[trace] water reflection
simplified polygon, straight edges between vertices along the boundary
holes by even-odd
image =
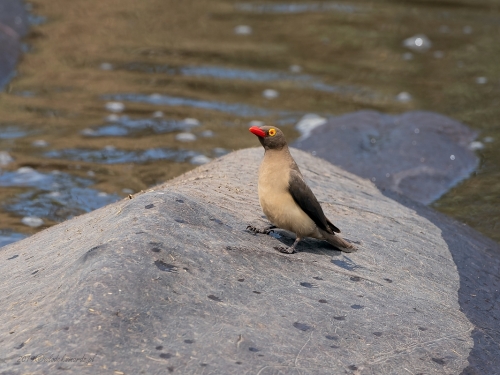
[[[181,120],[144,119],[132,119],[127,116],[118,116],[110,119],[113,124],[90,128],[86,128],[80,133],[85,136],[92,137],[117,136],[119,137],[124,136],[142,134],[140,135],[156,134],[160,134],[177,131],[187,131],[199,125],[200,122]]]
[[[67,160],[88,162],[91,163],[114,164],[133,163],[142,163],[161,160],[168,160],[178,162],[185,162],[196,156],[201,154],[190,150],[178,150],[166,148],[156,148],[145,150],[126,150],[118,149],[112,146],[109,146],[102,149],[83,149],[77,148],[49,151],[45,153],[43,157]]]
[[[359,7],[348,4],[344,4],[333,2],[323,2],[319,3],[286,3],[274,4],[270,3],[266,4],[260,4],[242,3],[235,6],[236,9],[242,11],[258,13],[279,14],[288,14],[312,12],[318,12],[333,11],[351,13],[361,10]]]
[[[17,171],[5,172],[0,175],[0,187],[24,187],[30,189],[19,194],[3,204],[3,209],[14,214],[24,216],[27,225],[42,218],[58,222],[62,221],[74,216],[96,209],[119,199],[116,194],[106,194],[90,187],[95,181],[54,170],[48,173],[40,172],[28,167],[21,167]]]
[[[146,95],[142,94],[126,93],[128,94],[105,95],[102,99],[109,100],[125,101],[132,102],[145,103],[154,105],[177,106],[184,106],[207,110],[211,110],[223,112],[244,117],[261,116],[267,116],[272,115],[273,111],[255,107],[249,105],[234,103],[235,104],[212,101],[208,101],[157,94]]]

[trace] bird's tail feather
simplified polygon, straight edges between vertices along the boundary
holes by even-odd
[[[353,252],[357,250],[357,249],[353,244],[349,242],[337,235],[331,234],[325,231],[321,230],[320,231],[322,235],[323,235],[324,239],[332,245],[336,247],[340,250],[344,252]]]

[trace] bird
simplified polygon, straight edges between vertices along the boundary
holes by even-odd
[[[258,194],[261,208],[272,225],[262,229],[250,225],[246,228],[255,233],[269,234],[275,228],[280,228],[295,233],[296,239],[291,247],[277,247],[278,251],[290,254],[294,253],[298,244],[303,238],[308,237],[326,241],[343,252],[352,252],[357,250],[354,245],[337,235],[340,231],[325,215],[322,208],[314,194],[307,184],[295,161],[290,153],[284,133],[279,128],[271,126],[252,126],[248,130],[257,136],[265,151],[259,170],[258,185]]]

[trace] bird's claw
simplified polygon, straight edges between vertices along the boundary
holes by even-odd
[[[274,249],[282,253],[289,254],[295,253],[295,249],[291,247],[275,246]]]
[[[271,229],[273,227],[268,228],[260,229],[252,225],[248,225],[246,228],[246,230],[251,232],[255,234],[259,233],[261,234],[265,234],[267,235],[274,231],[275,230]]]

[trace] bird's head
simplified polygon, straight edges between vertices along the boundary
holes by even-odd
[[[254,126],[250,128],[249,127],[249,131],[258,136],[260,142],[266,150],[280,150],[287,145],[286,139],[283,133],[279,128],[271,126],[265,126],[257,127],[259,126]]]

